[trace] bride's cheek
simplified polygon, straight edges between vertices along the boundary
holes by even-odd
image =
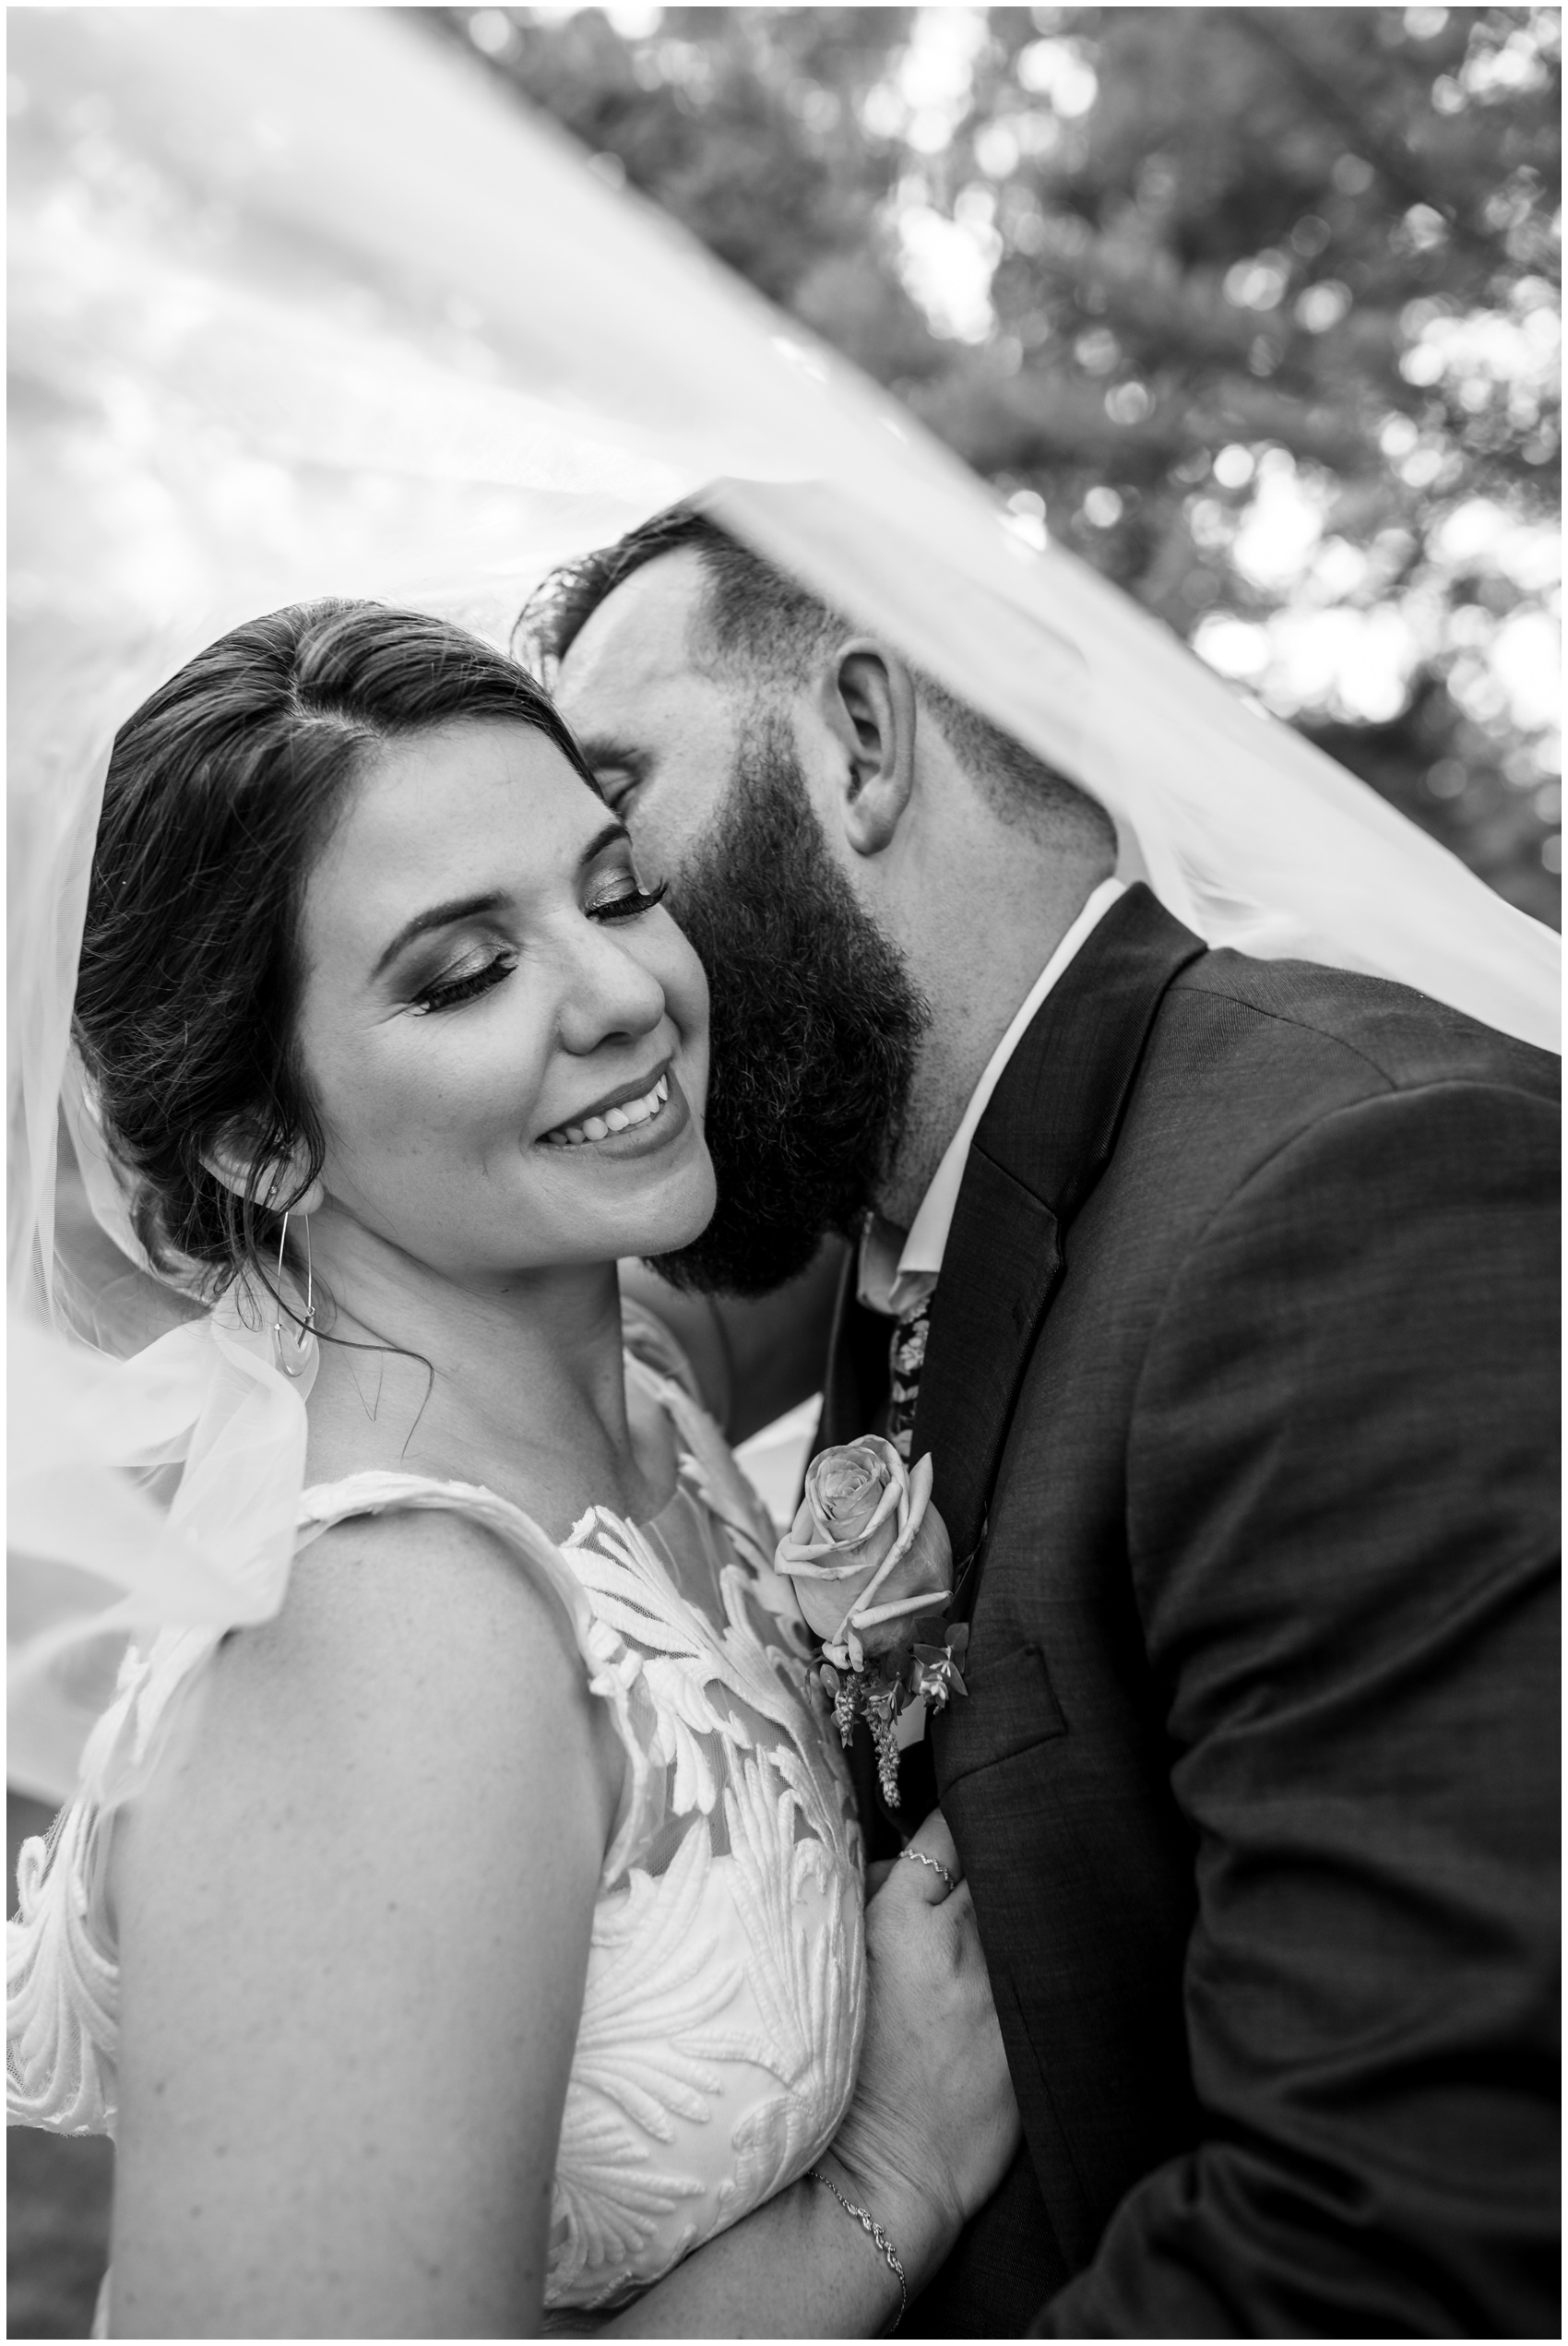
[[[700,1046],[706,1056],[709,1013],[709,998],[707,976],[696,952],[672,920],[667,923],[667,949],[660,954],[660,965],[657,971],[664,989],[671,1016],[689,1047]]]

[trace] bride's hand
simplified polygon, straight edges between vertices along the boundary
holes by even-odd
[[[849,2194],[884,2224],[903,2258],[911,2293],[934,2273],[964,2223],[999,2185],[1020,2139],[1018,2115],[968,1892],[954,1841],[940,1811],[932,1812],[867,1907],[868,2008],[864,2043],[855,2098],[831,2151],[854,2185]],[[952,1890],[935,1866],[916,1861],[916,1854],[935,1861],[958,1885]]]

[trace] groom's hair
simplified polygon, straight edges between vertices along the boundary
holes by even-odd
[[[609,545],[559,567],[534,592],[517,623],[513,640],[517,655],[549,681],[593,612],[636,571],[663,555],[688,549],[695,551],[707,578],[692,656],[707,671],[761,690],[799,688],[852,626],[843,615],[735,538],[695,501],[683,501]],[[918,695],[938,723],[956,756],[979,783],[1001,818],[1069,836],[1114,863],[1115,828],[1103,808],[1075,783],[918,668],[914,670]]]

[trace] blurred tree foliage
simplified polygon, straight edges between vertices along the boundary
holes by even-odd
[[[743,276],[892,389],[999,489],[1026,533],[1047,527],[1456,851],[1509,899],[1558,923],[1561,777],[1554,685],[1558,613],[1560,11],[1527,7],[621,8],[432,10],[433,18],[587,143],[601,171],[650,195]]]

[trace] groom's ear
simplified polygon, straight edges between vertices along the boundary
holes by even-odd
[[[907,662],[887,646],[871,637],[853,637],[840,646],[823,681],[823,714],[840,756],[841,815],[846,838],[854,851],[870,857],[890,844],[913,788],[917,708],[914,677]]]

